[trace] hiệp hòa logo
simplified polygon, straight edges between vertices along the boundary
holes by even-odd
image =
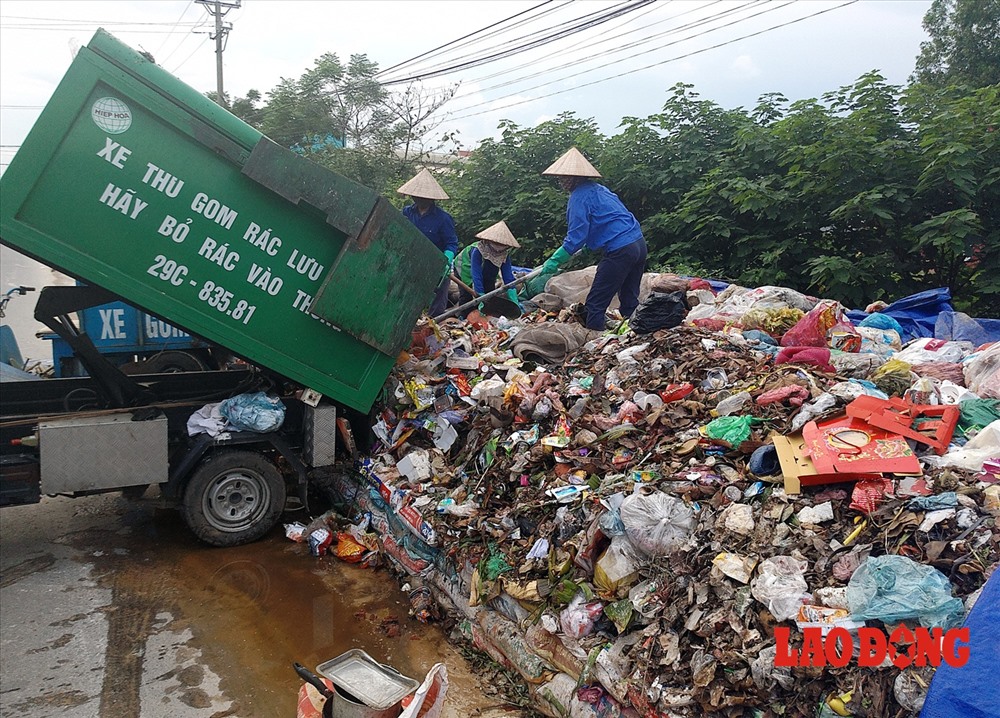
[[[793,648],[790,644],[791,628],[787,626],[775,626],[776,652],[774,663],[775,667],[843,667],[854,661],[861,667],[878,667],[887,659],[897,668],[932,666],[939,667],[943,662],[953,667],[962,667],[969,661],[969,629],[965,627],[945,631],[940,628],[929,629],[921,626],[912,629],[901,623],[888,635],[881,629],[873,627],[861,627],[856,630],[856,636],[844,627],[833,627],[826,631],[821,627],[802,627],[803,640],[800,648]]]
[[[122,101],[113,97],[102,97],[94,102],[91,111],[92,119],[97,126],[109,134],[120,134],[128,130],[132,122],[132,113],[128,106]]]

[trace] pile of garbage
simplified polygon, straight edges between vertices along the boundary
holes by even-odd
[[[466,319],[423,320],[387,383],[372,431],[378,440],[350,472],[328,479],[348,527],[330,531],[329,550],[375,566],[382,559],[407,576],[418,620],[454,619],[462,636],[529,684],[534,709],[551,716],[902,716],[920,711],[934,669],[879,656],[874,668],[818,655],[790,664],[787,658],[809,654],[802,638],[807,627],[849,634],[874,626],[897,641],[899,626],[950,629],[960,625],[995,566],[1000,542],[1000,342],[965,340],[962,333],[988,338],[997,326],[960,315],[948,317],[948,339],[883,307],[860,313],[780,287],[714,289],[709,283],[655,276],[632,322],[612,321],[606,333],[586,332],[567,303],[544,296],[518,321],[471,314]]]

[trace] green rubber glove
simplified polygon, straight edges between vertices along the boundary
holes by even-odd
[[[571,256],[562,246],[552,254],[552,256],[543,263],[543,273],[548,274],[553,274],[558,272],[559,266],[569,259]]]
[[[512,287],[507,290],[507,295],[510,300],[516,305],[520,306],[516,290]]]
[[[444,250],[444,254],[447,260],[447,265],[444,272],[442,278],[447,277],[451,274],[454,260],[456,254],[450,250]]]

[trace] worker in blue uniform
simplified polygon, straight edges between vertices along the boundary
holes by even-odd
[[[503,284],[509,284],[515,280],[509,251],[521,247],[503,220],[476,234],[477,243],[468,246],[459,253],[454,262],[454,272],[465,284],[469,286],[480,296],[496,288],[496,281],[499,274]],[[515,304],[519,305],[515,288],[511,288],[507,290],[507,297]],[[460,305],[469,302],[473,297],[463,289],[460,293]]]
[[[557,177],[561,187],[570,193],[567,208],[567,234],[561,246],[543,264],[545,274],[558,273],[559,266],[584,247],[602,254],[592,286],[585,302],[585,326],[592,330],[605,330],[605,312],[616,294],[619,298],[621,315],[626,318],[630,317],[638,305],[641,280],[646,265],[647,247],[637,220],[614,193],[594,180],[602,176],[577,148],[573,147],[544,171],[543,175]]]
[[[436,200],[445,200],[449,198],[430,172],[425,168],[398,189],[398,193],[412,198],[413,202],[402,209],[403,213],[445,256],[448,263],[429,310],[430,316],[434,317],[443,313],[446,309],[450,284],[451,267],[458,249],[458,239],[453,218],[436,204]]]

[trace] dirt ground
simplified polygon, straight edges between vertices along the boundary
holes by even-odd
[[[291,666],[296,661],[310,669],[355,647],[406,675],[420,680],[437,661],[446,664],[450,681],[445,718],[512,718],[521,712],[484,693],[479,676],[438,626],[419,623],[408,617],[409,600],[387,569],[365,570],[328,557],[312,558],[304,545],[287,541],[280,526],[264,540],[241,548],[215,549],[198,543],[186,530],[178,515],[149,499],[133,503],[115,494],[77,499],[45,499],[40,505],[2,509],[0,520],[0,715],[45,718],[72,714],[76,718],[150,718],[295,717],[300,680]]]

